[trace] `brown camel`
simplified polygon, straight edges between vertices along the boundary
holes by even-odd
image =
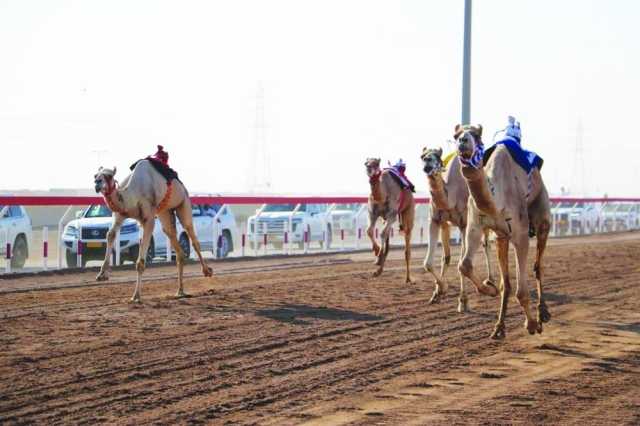
[[[405,243],[406,283],[412,283],[410,271],[411,245],[411,235],[414,223],[415,211],[415,201],[411,190],[407,188],[403,189],[394,179],[388,170],[380,170],[380,159],[368,158],[365,163],[366,171],[370,181],[371,191],[368,202],[369,222],[367,233],[372,242],[373,251],[377,258],[375,263],[378,267],[373,276],[378,276],[382,273],[389,248],[389,241],[391,228],[396,219],[400,216],[401,229],[404,234]],[[374,235],[375,224],[378,218],[382,218],[384,222],[384,227],[381,233],[381,246],[377,244]]]
[[[124,179],[120,188],[114,178],[117,168],[110,169],[100,168],[95,176],[95,191],[103,195],[105,201],[113,212],[113,222],[107,234],[107,248],[104,262],[96,279],[99,281],[108,280],[110,269],[110,258],[116,234],[126,218],[135,218],[140,224],[143,235],[136,266],[137,272],[137,280],[132,302],[141,303],[141,280],[145,267],[145,259],[152,235],[156,216],[160,219],[164,233],[169,237],[172,246],[176,253],[179,287],[176,297],[185,297],[183,282],[184,253],[179,244],[176,234],[176,215],[189,236],[201,263],[203,274],[208,277],[212,276],[212,269],[206,265],[201,253],[200,245],[195,233],[192,221],[192,206],[186,189],[178,179],[172,179],[169,185],[166,179],[153,166],[150,160],[140,160],[130,175]]]
[[[498,145],[485,166],[482,162],[481,126],[474,128],[457,125],[455,131],[458,142],[458,151],[462,161],[462,173],[470,190],[469,210],[465,252],[459,264],[459,271],[471,280],[480,293],[497,297],[498,291],[491,283],[479,281],[473,270],[473,257],[481,242],[483,229],[491,229],[497,234],[497,248],[501,279],[501,301],[498,319],[491,337],[495,339],[505,338],[505,327],[504,323],[511,286],[509,275],[508,252],[510,242],[514,245],[516,256],[517,285],[516,296],[525,314],[525,327],[530,334],[542,333],[542,323],[551,319],[544,300],[542,289],[542,260],[550,227],[550,213],[548,193],[542,182],[536,199],[528,199],[528,175],[512,158],[506,146]],[[539,303],[536,318],[531,314],[526,267],[529,244],[528,235],[530,219],[537,236],[537,253],[534,269],[536,277]]]
[[[467,204],[469,196],[469,191],[460,170],[460,160],[456,154],[445,167],[442,158],[442,149],[429,149],[425,147],[422,152],[423,170],[427,176],[431,197],[430,208],[429,239],[428,249],[423,264],[425,270],[433,275],[436,286],[429,303],[437,303],[446,292],[448,287],[444,277],[446,270],[450,263],[450,225],[458,227],[460,232],[462,241],[461,256],[464,251],[465,243],[465,234],[467,223]],[[460,273],[460,290],[458,302],[458,312],[462,313],[467,311],[468,301],[464,285],[464,277]],[[433,267],[433,260],[437,245],[438,231],[440,231],[440,239],[443,251],[440,274],[436,274]],[[483,244],[489,281],[493,282],[489,254],[488,230],[486,230]]]

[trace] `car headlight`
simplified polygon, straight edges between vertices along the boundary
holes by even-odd
[[[76,238],[76,239],[79,238],[79,231],[77,227],[71,225],[67,226],[67,227],[64,235],[69,237]]]
[[[120,232],[122,234],[128,234],[133,233],[138,231],[138,225],[134,223],[133,223],[122,226]]]

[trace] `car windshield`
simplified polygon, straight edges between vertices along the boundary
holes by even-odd
[[[110,209],[104,205],[93,205],[88,208],[88,209],[85,215],[86,218],[107,217],[111,217],[112,213]]]
[[[264,208],[263,212],[290,212],[294,210],[296,206],[296,204],[269,204]],[[299,210],[303,210],[302,208]]]
[[[350,203],[348,204],[336,204],[335,209],[336,210],[344,210],[355,211],[359,209],[362,204],[356,203]]]

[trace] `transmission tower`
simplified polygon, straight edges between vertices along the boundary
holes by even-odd
[[[255,120],[253,126],[253,140],[251,154],[251,168],[250,174],[251,178],[250,187],[251,192],[267,192],[271,190],[271,170],[268,143],[266,133],[267,127],[265,122],[264,91],[263,84],[260,82],[256,91]]]

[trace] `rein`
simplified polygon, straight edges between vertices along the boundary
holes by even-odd
[[[107,190],[104,192],[103,197],[107,205],[112,212],[116,212],[125,216],[127,212],[119,208],[111,198],[111,195],[117,190],[118,182],[113,178],[107,181]]]

